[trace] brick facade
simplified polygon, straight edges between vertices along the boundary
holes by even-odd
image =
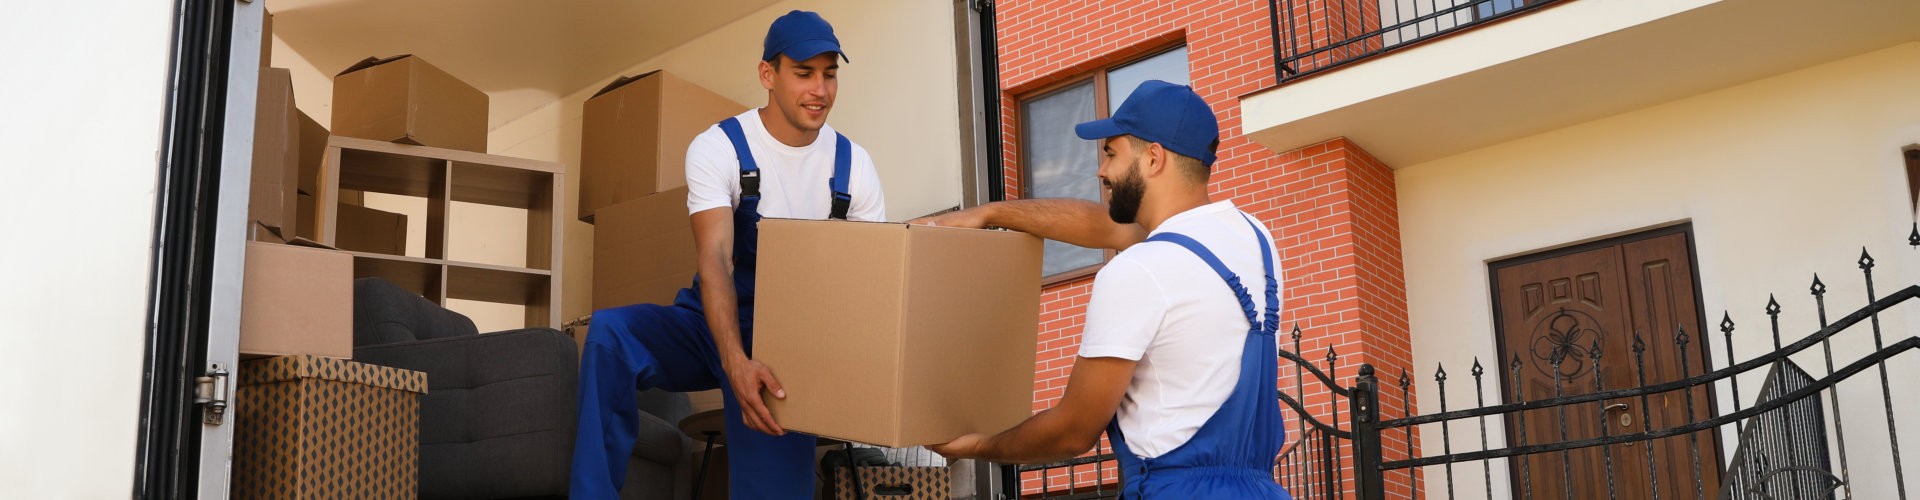
[[[1008,198],[1021,195],[1018,99],[1033,92],[1100,67],[1146,55],[1173,44],[1186,43],[1193,87],[1215,110],[1221,121],[1222,139],[1212,179],[1213,199],[1228,199],[1265,222],[1275,235],[1284,275],[1282,327],[1297,325],[1303,332],[1300,349],[1307,358],[1323,362],[1329,347],[1340,354],[1335,376],[1347,386],[1361,362],[1375,365],[1386,383],[1381,400],[1383,417],[1404,416],[1406,405],[1396,383],[1402,369],[1412,371],[1393,172],[1354,143],[1338,137],[1279,155],[1241,136],[1238,98],[1276,84],[1267,2],[1135,0],[1014,0],[997,2],[1005,173]],[[1035,412],[1050,407],[1060,400],[1077,352],[1092,277],[1052,285],[1043,290],[1034,400]],[[1411,498],[1419,491],[1419,478],[1389,473],[1387,489],[1390,497]],[[1323,418],[1331,411],[1327,394],[1308,382],[1304,399],[1310,412]],[[1384,435],[1387,461],[1405,457],[1406,437],[1400,432]],[[1318,11],[1324,0],[1294,0],[1297,18]],[[1283,392],[1293,393],[1292,363],[1283,362],[1280,381]],[[1082,467],[1072,482],[1085,486],[1095,481],[1092,467]],[[1021,485],[1028,492],[1037,491],[1041,478],[1031,473]],[[1293,411],[1287,410],[1290,441],[1299,437]],[[1048,481],[1056,490],[1069,483],[1063,471]],[[1103,481],[1115,481],[1110,467]],[[1291,350],[1291,337],[1281,341]]]

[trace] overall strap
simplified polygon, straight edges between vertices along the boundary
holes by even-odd
[[[1264,309],[1265,322],[1263,330],[1269,333],[1277,333],[1279,328],[1279,320],[1278,309],[1279,301],[1277,281],[1273,260],[1273,252],[1263,230],[1262,226],[1243,213],[1243,216],[1254,230],[1256,239],[1260,245],[1266,284],[1266,303]]]
[[[834,170],[829,182],[832,195],[830,219],[846,221],[851,200],[849,182],[852,150],[850,140],[845,136],[836,132],[836,147],[834,159]]]
[[[760,178],[759,169],[752,155],[738,119],[732,116],[718,123],[719,127],[728,138],[736,154],[740,169],[741,196],[743,199],[758,198],[760,194],[759,185]]]
[[[1168,242],[1182,246],[1203,260],[1222,279],[1226,282],[1235,295],[1252,329],[1261,330],[1261,324],[1247,289],[1242,285],[1238,277],[1210,251],[1201,244],[1189,237],[1178,233],[1165,232],[1153,235],[1146,240]]]

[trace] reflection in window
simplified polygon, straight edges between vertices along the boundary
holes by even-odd
[[[1074,125],[1094,119],[1094,83],[1087,81],[1026,102],[1020,128],[1023,132],[1022,145],[1025,150],[1025,165],[1031,185],[1026,188],[1031,198],[1078,198],[1101,202],[1097,173],[1099,154],[1095,141],[1082,140],[1072,132]],[[1044,244],[1043,275],[1051,275],[1100,263],[1104,260],[1104,251],[1084,248],[1047,239]]]

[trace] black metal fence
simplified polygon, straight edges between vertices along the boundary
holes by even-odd
[[[1293,365],[1292,387],[1281,387],[1280,403],[1290,410],[1289,442],[1275,462],[1272,476],[1298,499],[1385,499],[1388,481],[1406,483],[1395,491],[1433,498],[1485,498],[1507,490],[1515,498],[1662,498],[1751,498],[1762,499],[1855,498],[1856,481],[1889,482],[1896,498],[1907,499],[1892,387],[1886,365],[1890,359],[1920,347],[1920,336],[1886,343],[1880,314],[1920,297],[1920,285],[1908,286],[1880,298],[1873,286],[1875,259],[1863,249],[1858,264],[1867,303],[1829,323],[1825,285],[1816,274],[1809,289],[1820,328],[1792,343],[1783,343],[1779,320],[1784,308],[1771,297],[1765,309],[1774,348],[1768,353],[1711,371],[1689,367],[1687,351],[1696,341],[1683,328],[1670,338],[1681,359],[1678,377],[1648,384],[1648,343],[1636,334],[1628,353],[1605,352],[1599,339],[1581,349],[1557,349],[1548,357],[1549,373],[1560,374],[1563,363],[1586,362],[1590,381],[1554,375],[1552,397],[1527,398],[1518,373],[1530,367],[1517,355],[1496,369],[1508,369],[1512,385],[1500,404],[1487,405],[1490,370],[1475,359],[1469,369],[1476,399],[1471,409],[1450,410],[1444,364],[1434,370],[1437,413],[1382,420],[1380,397],[1397,397],[1402,408],[1412,409],[1411,377],[1404,370],[1394,382],[1383,381],[1372,365],[1358,365],[1348,386],[1332,377],[1338,367],[1338,355],[1329,349],[1322,365],[1299,355],[1299,329],[1293,331],[1292,349],[1277,353]],[[1083,499],[1117,497],[1120,478],[1110,453],[1097,448],[1092,455],[1062,463],[1004,468],[1005,496]],[[1839,383],[1870,370],[1876,370],[1887,439],[1848,440],[1842,420]],[[1871,331],[1873,351],[1849,362],[1835,364],[1832,337],[1862,324]],[[1600,360],[1615,355],[1632,356],[1636,387],[1607,388]],[[1764,369],[1765,381],[1751,405],[1743,407],[1737,375]],[[1854,477],[1848,460],[1890,461],[1893,477]],[[1684,420],[1657,423],[1651,408],[1675,395],[1684,400]],[[1789,358],[1818,345],[1823,358],[1822,376],[1814,378]],[[1415,454],[1416,428],[1438,429],[1440,454]],[[1698,396],[1717,383],[1730,387],[1734,407],[1716,409]],[[1477,428],[1480,442],[1472,451],[1457,451],[1452,432],[1461,425]],[[1731,363],[1737,328],[1730,314],[1724,314],[1718,331]],[[1727,447],[1733,456],[1723,461],[1715,434],[1731,423],[1739,440]],[[1556,418],[1551,435],[1530,435],[1527,418]],[[1456,473],[1479,475],[1478,491],[1457,491]],[[1593,458],[1586,472],[1605,476],[1575,478],[1574,453]],[[1612,433],[1613,422],[1639,418],[1638,432]],[[1399,437],[1405,449],[1388,450],[1385,437]],[[1504,445],[1494,446],[1487,437],[1505,429]],[[1513,476],[1507,484],[1495,485],[1495,470]],[[1919,223],[1907,243],[1920,250]],[[1639,412],[1626,411],[1621,401],[1638,401]],[[1529,460],[1556,463],[1556,467],[1531,467]],[[1437,466],[1428,478],[1415,477],[1423,469]],[[1587,384],[1581,394],[1572,394],[1575,384]],[[1304,403],[1309,396],[1322,400],[1317,406]],[[1621,465],[1629,461],[1643,466],[1630,470]],[[1310,406],[1330,409],[1323,414],[1310,411]]]
[[[1269,0],[1271,32],[1277,80],[1281,82],[1333,68],[1371,56],[1405,47],[1415,43],[1566,0]]]

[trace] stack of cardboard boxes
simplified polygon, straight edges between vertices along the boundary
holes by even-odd
[[[595,224],[592,306],[595,310],[639,303],[671,303],[677,290],[690,284],[695,272],[693,236],[687,210],[685,152],[694,137],[721,120],[745,111],[747,107],[661,70],[636,76],[618,78],[586,101],[583,112],[581,171],[578,211],[580,219]]]
[[[287,69],[269,68],[263,69],[257,108],[241,315],[239,385],[235,405],[236,427],[233,493],[239,498],[307,498],[312,497],[411,498],[417,495],[419,396],[427,391],[424,373],[352,362],[354,251],[403,255],[406,217],[359,206],[357,193],[321,197],[320,184],[330,132],[295,108],[290,74]],[[337,131],[361,137],[482,150],[485,144],[486,96],[417,59],[404,56],[358,64],[336,80],[333,123]],[[316,200],[339,199],[335,249],[314,243],[319,218]],[[447,79],[470,92],[440,87]],[[478,95],[478,117],[471,111]]]

